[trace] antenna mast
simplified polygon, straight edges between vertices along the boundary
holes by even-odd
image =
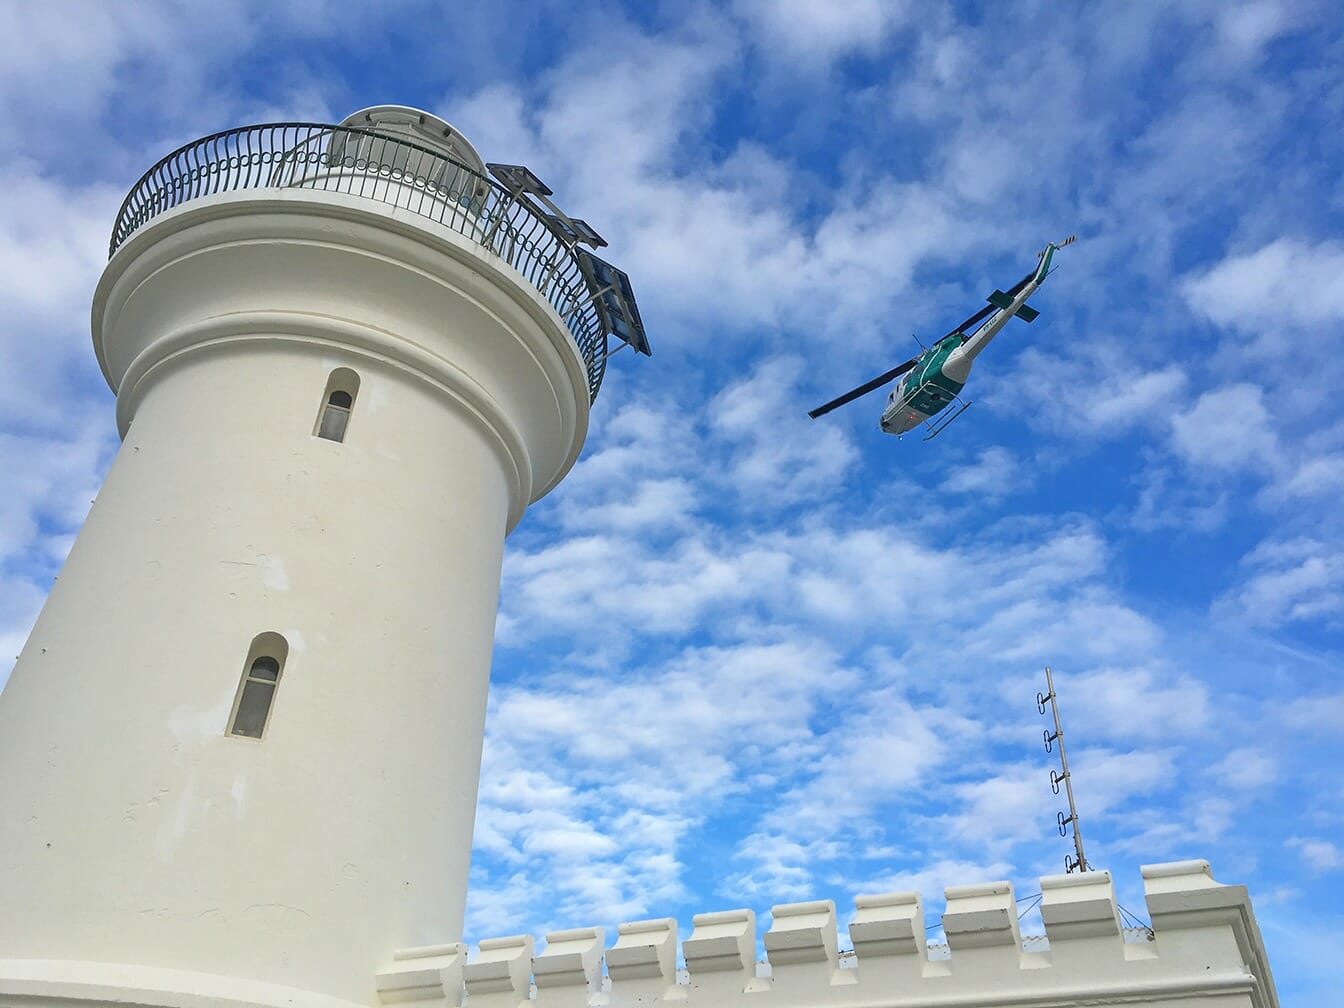
[[[1076,859],[1066,855],[1065,861],[1066,873],[1089,871],[1090,867],[1085,857],[1079,822],[1064,745],[1062,725],[1050,667],[1046,666],[1045,672],[1047,680],[1048,694],[1037,693],[1037,706],[1039,714],[1044,715],[1047,700],[1053,713],[1054,733],[1043,729],[1044,747],[1047,752],[1053,752],[1053,744],[1057,742],[1062,772],[1051,770],[1050,780],[1053,793],[1059,795],[1060,783],[1064,784],[1069,806],[1069,817],[1065,817],[1063,811],[1057,812],[1057,827],[1061,836],[1067,836],[1067,826],[1072,825]]]

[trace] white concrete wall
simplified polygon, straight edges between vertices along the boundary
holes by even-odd
[[[1020,936],[1013,888],[1005,882],[949,886],[940,923],[950,948],[928,948],[922,900],[915,892],[858,897],[846,943],[838,935],[835,905],[828,900],[775,906],[772,925],[761,937],[768,959],[757,962],[756,916],[748,909],[696,915],[692,933],[678,945],[676,921],[668,918],[621,924],[610,948],[600,926],[549,933],[540,949],[529,934],[483,940],[471,960],[461,942],[400,949],[386,957],[376,976],[377,1004],[443,1008],[642,1008],[660,1003],[703,1008],[1054,1008],[1066,1005],[1142,1005],[1148,1008],[1278,1008],[1274,983],[1246,889],[1215,882],[1206,861],[1188,861],[1142,868],[1151,934],[1124,935],[1109,873],[1042,877],[1041,913],[1047,935],[1029,938]],[[87,964],[0,961],[0,1002],[7,1006],[117,1008],[348,1008],[348,1003],[254,982],[147,968],[129,969]]]
[[[52,992],[115,963],[129,991],[157,969],[233,979],[182,979],[186,991],[248,991],[269,984],[309,992],[253,1001],[297,1004],[314,995],[373,1004],[375,966],[394,949],[460,939],[503,541],[529,502],[561,479],[581,448],[588,407],[583,367],[558,317],[509,270],[445,231],[345,197],[294,192],[281,199],[222,197],[192,203],[144,228],[111,261],[94,303],[95,346],[117,397],[125,441],[0,700],[0,993],[42,976]],[[250,641],[266,630],[284,634],[290,648],[264,740],[225,735]],[[344,444],[312,436],[330,371],[353,368],[361,382]]]
[[[853,951],[841,953],[835,906],[830,900],[774,906],[771,926],[762,937],[768,960],[758,963],[756,919],[749,909],[696,915],[692,933],[679,945],[686,969],[677,971],[677,925],[671,918],[622,924],[610,949],[602,927],[550,933],[539,952],[531,935],[484,940],[470,962],[464,946],[404,950],[385,964],[378,978],[382,1003],[494,1008],[630,1008],[668,1002],[691,1008],[1041,1008],[1069,1005],[1143,1005],[1152,1008],[1277,1008],[1277,995],[1245,887],[1215,883],[1206,861],[1190,861],[1143,868],[1152,941],[1125,942],[1110,875],[1105,871],[1040,879],[1046,940],[1023,941],[1012,886],[1006,882],[948,886],[941,922],[951,953],[934,957],[925,943],[926,923],[918,892],[859,897],[848,930]]]

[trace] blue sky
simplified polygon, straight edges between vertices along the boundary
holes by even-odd
[[[466,937],[635,920],[727,908],[831,896],[847,921],[855,893],[920,888],[933,918],[946,885],[1008,877],[1023,896],[1064,863],[1034,700],[1047,663],[1056,669],[1090,861],[1113,872],[1123,905],[1142,913],[1139,864],[1202,856],[1221,880],[1249,885],[1284,1001],[1308,1003],[1339,983],[1344,926],[1343,559],[1344,389],[1344,37],[1335,5],[1285,0],[1056,4],[779,3],[477,6],[404,3],[76,4],[0,7],[0,293],[8,316],[0,334],[0,644],[16,654],[116,448],[112,403],[89,348],[88,306],[118,203],[143,170],[178,144],[231,125],[292,119],[334,122],[367,104],[409,103],[448,118],[491,160],[528,164],[611,242],[610,258],[631,273],[656,356],[613,358],[581,461],[561,488],[534,507],[508,544]],[[975,407],[931,444],[877,432],[878,396],[813,422],[806,410],[909,356],[1027,270],[1043,242],[1076,233],[1026,325],[1015,321],[981,358],[968,390]]]

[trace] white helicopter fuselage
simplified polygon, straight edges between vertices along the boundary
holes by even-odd
[[[1054,253],[1077,239],[1075,235],[1058,243],[1050,242],[1038,256],[1038,266],[1005,292],[997,289],[987,297],[988,303],[915,358],[908,360],[807,413],[814,419],[897,380],[880,417],[881,430],[899,437],[923,423],[929,428],[925,441],[937,435],[971,404],[959,397],[976,358],[1014,316],[1031,323],[1040,313],[1026,304],[1050,272]],[[955,402],[957,409],[946,409]]]
[[[1032,278],[1007,306],[998,310],[969,336],[958,332],[949,335],[924,351],[914,366],[897,384],[888,397],[879,425],[884,432],[900,436],[925,423],[956,401],[968,378],[976,357],[1026,304],[1027,300],[1039,286],[1039,279]]]

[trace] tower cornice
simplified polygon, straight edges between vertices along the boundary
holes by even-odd
[[[152,379],[187,354],[261,337],[342,346],[355,353],[378,356],[455,400],[474,422],[487,425],[513,476],[508,529],[517,525],[527,505],[556,486],[576,460],[586,435],[589,412],[585,365],[557,312],[506,264],[466,238],[410,212],[339,193],[289,190],[260,197],[247,191],[202,198],[159,216],[136,232],[113,256],[97,287],[92,310],[95,353],[105,378],[118,396],[118,425],[124,436]],[[457,338],[483,324],[492,333],[487,340]],[[329,310],[313,311],[315,291]],[[264,290],[266,311],[251,308]],[[470,315],[471,330],[458,323]],[[361,320],[378,317],[378,327]],[[369,283],[379,273],[384,283]]]

